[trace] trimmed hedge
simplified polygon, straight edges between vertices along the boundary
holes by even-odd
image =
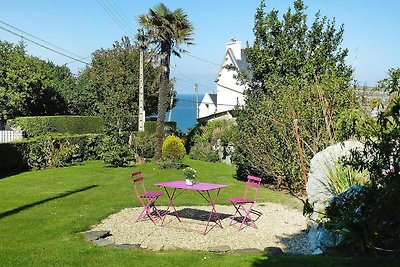
[[[20,172],[33,169],[41,169],[47,167],[59,167],[66,166],[75,162],[91,159],[99,159],[99,151],[98,147],[101,142],[102,134],[85,134],[83,135],[55,136],[47,135],[21,141],[10,143],[0,143],[0,173],[3,174],[9,172]]]
[[[81,134],[98,133],[102,133],[104,128],[103,123],[101,117],[97,116],[36,116],[34,117],[17,117],[15,120],[15,124],[23,129],[28,137],[33,137],[42,135],[48,133],[58,133]]]
[[[144,125],[145,129],[145,132],[154,133],[156,132],[157,122],[155,121],[146,121]],[[176,132],[177,126],[177,125],[175,121],[170,121],[172,122],[165,122],[164,129],[165,131],[170,132]]]

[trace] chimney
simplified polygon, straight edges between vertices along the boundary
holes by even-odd
[[[236,39],[231,39],[231,41],[226,44],[226,52],[229,49],[231,49],[235,58],[238,60],[241,60],[241,43],[240,41],[236,41]]]

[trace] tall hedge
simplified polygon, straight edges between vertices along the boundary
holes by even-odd
[[[0,143],[0,176],[5,173],[12,172],[20,172],[32,169],[40,169],[48,167],[59,167],[66,166],[72,163],[90,159],[98,159],[99,155],[99,151],[98,147],[101,142],[102,135],[98,134],[83,134],[85,135],[55,136],[47,135],[10,143]]]
[[[33,137],[41,135],[48,133],[61,133],[78,134],[101,133],[104,127],[101,117],[95,116],[37,116],[35,117],[17,117],[15,120],[15,124],[23,129],[28,137]]]

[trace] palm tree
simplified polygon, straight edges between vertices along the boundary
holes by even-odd
[[[138,19],[139,23],[145,31],[145,35],[149,43],[155,45],[155,49],[160,61],[161,69],[158,102],[158,115],[156,133],[156,138],[155,157],[157,160],[161,159],[162,151],[163,136],[165,117],[169,101],[168,97],[170,80],[169,81],[170,71],[170,63],[171,53],[179,57],[181,52],[184,52],[179,46],[183,44],[190,45],[192,44],[193,27],[183,9],[179,8],[171,12],[164,4],[161,3],[149,10],[148,14],[140,15]]]

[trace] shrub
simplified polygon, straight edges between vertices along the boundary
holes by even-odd
[[[194,131],[194,135],[192,138],[193,146],[190,150],[189,156],[193,159],[201,160],[210,162],[214,162],[219,161],[219,157],[218,152],[220,146],[228,146],[232,142],[234,134],[234,127],[233,123],[226,120],[216,120],[209,122],[204,126],[197,127]]]
[[[145,121],[144,125],[145,131],[146,132],[153,133],[157,132],[156,131],[157,122],[155,121]]]
[[[25,154],[29,147],[29,141],[19,141],[21,142],[7,143],[0,143],[0,171],[2,175],[9,172],[20,172],[24,171],[29,170],[28,164],[25,158]]]
[[[73,163],[89,159],[97,159],[99,154],[98,147],[101,135],[97,134],[74,135],[66,136],[56,136],[48,134],[46,135],[27,140],[18,141],[18,142],[0,144],[0,170],[3,172],[11,171],[15,172],[19,172],[31,169],[40,169],[48,167],[59,167],[66,166]]]
[[[154,133],[156,132],[157,122],[155,121],[146,121],[144,125],[145,129],[145,132]],[[168,122],[165,122],[165,124],[164,131],[168,133],[175,133],[176,131],[176,122],[172,121]]]
[[[359,137],[366,140],[364,151],[354,151],[347,163],[358,170],[367,169],[369,173],[370,182],[365,186],[364,193],[350,199],[342,205],[332,205],[328,210],[329,225],[338,233],[343,235],[347,243],[354,247],[366,252],[371,251],[376,254],[383,251],[387,253],[395,253],[400,251],[400,214],[398,210],[400,203],[400,124],[400,69],[389,71],[389,78],[381,82],[391,92],[391,98],[387,110],[379,114],[377,120],[370,127],[374,128],[373,134]]]
[[[365,185],[368,181],[368,171],[364,170],[360,172],[354,168],[350,166],[345,166],[340,162],[336,162],[334,166],[328,169],[327,175],[329,178],[330,182],[329,186],[331,191],[334,196],[345,191],[351,187],[357,185]]]
[[[62,133],[77,134],[100,133],[103,131],[103,126],[102,119],[97,116],[38,116],[36,117],[17,117],[14,122],[16,126],[20,126],[25,132],[28,137],[33,137],[41,135],[48,133]]]
[[[154,133],[146,132],[136,132],[132,134],[131,146],[132,152],[140,157],[145,158],[151,158],[154,156],[155,146],[155,135]]]
[[[101,148],[101,158],[107,163],[114,167],[122,167],[126,166],[131,162],[133,158],[128,146],[127,137],[123,135],[115,134],[117,135],[108,135],[103,138]]]
[[[162,155],[163,163],[160,165],[164,168],[178,168],[182,165],[182,161],[185,155],[186,155],[186,151],[184,146],[180,138],[172,135],[167,137],[164,141],[162,149]]]

